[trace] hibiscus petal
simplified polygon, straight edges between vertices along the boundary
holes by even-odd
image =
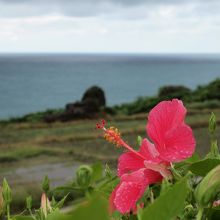
[[[184,124],[177,128],[173,130],[172,130],[166,134],[165,139],[166,150],[161,149],[160,152],[160,157],[164,159],[165,160],[172,162],[177,162],[185,159],[190,157],[193,153],[195,150],[195,146],[196,144],[195,139],[193,135],[192,129],[188,126]]]
[[[132,152],[128,152],[123,154],[119,157],[118,164],[118,176],[121,176],[126,173],[131,172],[138,170],[142,168],[144,168],[144,160],[133,153]]]
[[[140,148],[140,149],[139,153],[143,155],[146,159],[147,160],[153,161],[157,162],[154,160],[158,160],[159,153],[155,147],[153,143],[151,143],[146,137],[144,140],[143,138],[142,144]]]
[[[174,99],[171,101],[165,101],[160,103],[149,113],[148,120],[147,130],[149,137],[153,140],[160,155],[159,157],[165,161],[174,162],[180,161],[189,157],[192,155],[195,149],[195,141],[192,130],[189,126],[185,124],[184,119],[186,112],[186,110],[181,100]]]
[[[164,137],[167,131],[168,131],[182,124],[183,123],[186,112],[186,110],[181,100],[176,99],[171,100],[173,101],[162,101],[151,110],[148,117],[147,132],[152,141],[157,145],[163,145],[164,143]]]
[[[110,206],[111,210],[117,209],[119,211],[123,214],[125,213],[129,213],[131,210],[135,210],[137,201],[139,200],[144,193],[145,189],[146,189],[147,185],[160,181],[163,177],[158,173],[144,168],[134,172],[130,174],[125,174],[121,177],[121,181],[119,184],[112,193],[110,197]]]
[[[130,174],[125,174],[121,177],[121,181],[114,191],[113,192],[110,198],[111,198],[112,196],[114,205],[113,207],[116,207],[117,210],[124,214],[129,212],[133,209],[134,209],[138,200],[143,194],[148,184],[147,177],[146,179],[145,173],[145,169],[141,169],[139,170],[134,172]]]
[[[117,210],[121,212],[123,214],[130,212],[131,209],[135,209],[136,204],[137,200],[141,197],[143,189],[142,185],[132,182],[122,182],[119,188],[118,189],[115,197],[114,202],[116,205]]]
[[[136,156],[133,152],[128,152],[123,154],[119,157],[118,166],[118,175],[121,176],[126,173],[135,171],[145,167],[144,164],[144,159],[140,158],[137,154]],[[139,151],[137,152],[140,153],[146,160],[151,161],[158,162],[162,161],[158,158],[157,157],[159,154],[154,145],[145,138],[144,140],[143,138],[142,144]]]

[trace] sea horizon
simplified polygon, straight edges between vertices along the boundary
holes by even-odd
[[[43,111],[47,109],[62,108],[68,103],[74,102],[80,100],[85,90],[91,86],[96,85],[104,89],[109,106],[130,102],[141,96],[149,96],[156,95],[160,87],[166,85],[183,85],[191,89],[195,89],[198,85],[206,84],[220,76],[220,54],[206,53],[207,54],[184,53],[115,53],[31,53],[0,53],[0,100],[1,104],[0,115],[0,119],[4,119],[21,116],[32,112]]]

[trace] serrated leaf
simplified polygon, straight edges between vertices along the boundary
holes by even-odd
[[[209,158],[207,159],[201,160],[192,164],[189,166],[189,170],[196,175],[200,176],[204,176],[215,167],[220,164],[220,159],[213,159]]]
[[[187,181],[187,177],[186,177],[182,179],[182,180],[178,182],[172,187],[163,194],[156,199],[153,204],[149,205],[148,207],[143,210],[143,212],[141,220],[160,220],[158,219],[164,220],[168,220],[175,219],[178,215],[183,209],[184,207],[184,203],[186,199],[188,191]]]

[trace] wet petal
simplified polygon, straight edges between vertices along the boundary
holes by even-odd
[[[195,147],[196,143],[194,138],[193,133],[190,127],[184,124],[175,129],[173,130],[172,130],[166,134],[165,139],[166,150],[161,149],[160,152],[160,157],[167,161],[176,162],[181,161],[192,156],[193,152],[195,151]]]
[[[114,201],[114,202],[116,205],[117,210],[121,212],[122,214],[130,212],[131,209],[135,209],[136,204],[137,200],[141,197],[143,192],[143,188],[142,185],[134,182],[122,182],[120,185],[120,186],[117,191]]]
[[[186,112],[186,110],[184,106],[183,105],[182,101],[175,99],[171,100],[173,101],[162,101],[151,110],[148,117],[147,132],[152,141],[157,145],[163,145],[164,143],[164,137],[167,131],[173,129],[183,123]]]
[[[126,173],[136,171],[140,169],[145,167],[144,164],[144,159],[138,156],[131,152],[128,152],[123,154],[119,157],[118,166],[118,175],[121,176]],[[139,151],[137,152],[140,153],[145,158],[149,161],[157,162],[157,163],[161,162],[161,159],[157,157],[159,154],[154,145],[145,138],[144,140],[143,138],[142,144]]]
[[[174,99],[171,101],[164,101],[160,103],[155,107],[152,110],[149,114],[148,121],[147,130],[149,137],[153,140],[158,151],[160,155],[159,157],[166,161],[175,162],[180,161],[189,157],[192,155],[195,149],[195,141],[192,130],[189,126],[185,124],[184,120],[186,112],[186,110],[181,100]]]
[[[151,171],[153,170],[148,170],[144,168],[134,172],[130,174],[125,174],[121,177],[121,181],[119,184],[112,193],[110,197],[110,206],[111,210],[117,209],[119,211],[124,214],[130,212],[131,210],[135,210],[137,201],[142,197],[146,188],[149,184],[157,182],[161,180],[162,176],[157,172]]]
[[[124,214],[129,212],[136,207],[136,203],[140,198],[143,194],[148,184],[148,181],[145,175],[145,169],[141,169],[139,170],[134,172],[130,174],[125,174],[121,177],[121,181],[114,191],[113,192],[111,197],[115,197],[113,199],[114,207],[119,211]]]
[[[144,168],[144,160],[133,153],[132,152],[128,152],[123,154],[119,157],[118,166],[118,176],[121,176],[126,173],[138,170],[142,168]]]
[[[156,162],[157,161],[159,162],[160,159],[158,158],[159,154],[159,153],[155,147],[153,143],[151,143],[147,138],[143,139],[142,144],[140,148],[139,154],[140,153],[147,159],[145,160],[154,161]]]

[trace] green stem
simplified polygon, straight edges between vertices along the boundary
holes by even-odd
[[[28,210],[30,214],[33,219],[36,219],[34,215],[33,214],[31,209],[28,209]]]
[[[7,204],[7,220],[8,220],[12,219],[10,217],[10,206],[11,205]]]
[[[150,202],[153,203],[154,201],[154,195],[152,190],[150,190]]]
[[[196,217],[196,220],[202,220],[203,214],[203,208],[199,208],[198,213]]]

